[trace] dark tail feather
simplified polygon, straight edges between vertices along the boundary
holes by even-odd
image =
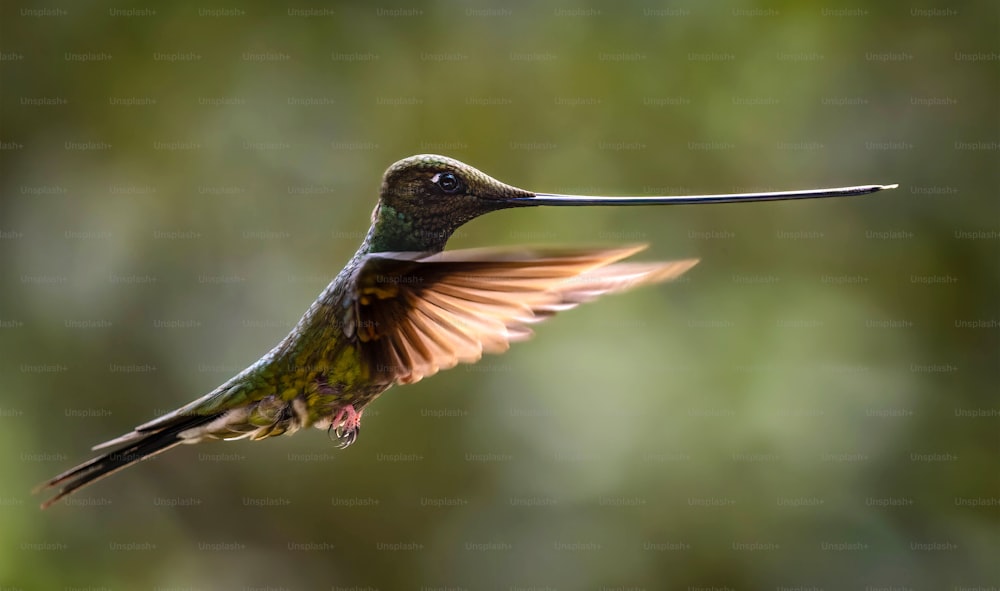
[[[118,450],[106,453],[81,464],[39,485],[34,492],[38,492],[63,484],[57,495],[41,504],[41,509],[45,509],[77,490],[138,462],[163,452],[183,442],[177,435],[181,432],[215,420],[218,415],[210,416],[181,416],[177,422],[156,431],[148,433],[129,445]]]

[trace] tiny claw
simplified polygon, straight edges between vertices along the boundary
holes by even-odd
[[[345,449],[356,441],[360,430],[360,425],[352,429],[346,429],[339,427],[335,430],[335,434],[339,442],[338,447],[340,449]]]
[[[357,412],[352,405],[347,405],[340,410],[335,416],[328,431],[328,435],[333,439],[335,435],[338,444],[338,448],[343,449],[351,445],[357,438],[360,428],[361,413]]]

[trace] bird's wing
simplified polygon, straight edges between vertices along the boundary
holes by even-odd
[[[616,263],[646,247],[641,245],[608,249],[549,249],[541,250],[479,249],[448,251],[427,256],[411,253],[379,253],[366,256],[355,275],[353,306],[346,311],[345,334],[356,339],[376,372],[400,384],[414,383],[441,370],[479,360],[483,354],[507,351],[511,342],[527,339],[532,333],[528,325],[602,295],[624,291],[637,286],[676,278],[697,263],[697,258],[667,262]]]

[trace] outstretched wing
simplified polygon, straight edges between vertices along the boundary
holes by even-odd
[[[413,383],[455,365],[478,361],[483,354],[507,351],[511,342],[523,340],[532,334],[529,325],[602,295],[624,291],[636,286],[674,279],[698,263],[697,258],[667,262],[616,262],[644,249],[644,245],[610,249],[540,250],[477,249],[448,251],[424,257],[413,253],[379,253],[366,256],[356,273],[354,304],[345,321],[348,336],[354,335],[375,370],[399,384]]]

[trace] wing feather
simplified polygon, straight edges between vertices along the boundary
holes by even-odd
[[[380,253],[366,256],[355,275],[356,303],[351,312],[355,326],[368,328],[358,336],[372,366],[399,384],[412,383],[455,365],[478,361],[484,353],[498,353],[508,350],[510,343],[531,337],[531,324],[605,294],[620,292],[642,285],[674,279],[698,263],[696,259],[652,263],[616,262],[643,249],[644,245],[607,249],[519,250],[487,249],[455,250],[424,256],[409,253]]]

